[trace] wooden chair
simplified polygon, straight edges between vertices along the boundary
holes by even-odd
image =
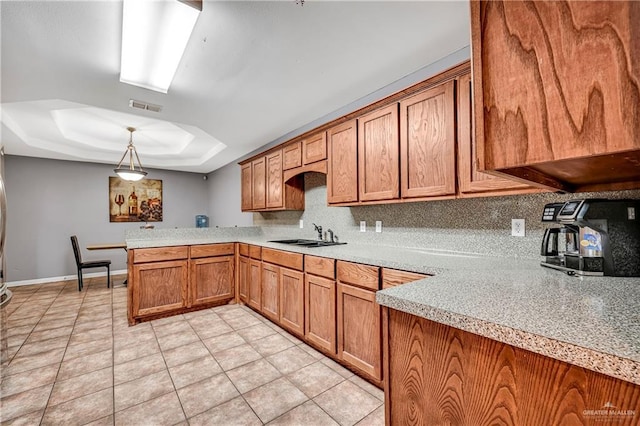
[[[78,290],[81,291],[83,287],[83,277],[82,273],[83,269],[103,267],[107,267],[107,287],[110,288],[110,270],[111,260],[96,260],[83,262],[81,256],[81,252],[78,243],[76,235],[70,237],[74,253],[77,268],[78,280]]]

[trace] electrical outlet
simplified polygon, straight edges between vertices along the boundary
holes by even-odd
[[[303,220],[301,218],[299,221],[299,228],[302,229],[304,228]]]
[[[376,221],[375,226],[375,232],[380,233],[382,232],[382,221]]]
[[[512,219],[512,223],[511,234],[512,236],[523,237],[525,236],[525,219]]]
[[[360,221],[360,232],[366,232],[366,221]]]

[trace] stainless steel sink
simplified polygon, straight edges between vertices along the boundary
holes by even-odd
[[[326,246],[343,245],[347,243],[343,242],[333,242],[316,240],[304,239],[286,239],[284,240],[271,240],[267,242],[271,242],[291,245],[295,245],[303,247],[322,247]]]

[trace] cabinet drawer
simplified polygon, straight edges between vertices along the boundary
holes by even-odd
[[[337,279],[342,282],[351,284],[357,286],[375,290],[379,290],[379,267],[353,263],[342,261],[337,261]]]
[[[195,258],[210,257],[226,255],[233,255],[235,251],[234,248],[234,243],[224,243],[222,244],[194,245],[190,247],[190,257]]]
[[[382,289],[390,288],[399,285],[422,279],[428,277],[429,275],[391,269],[383,268],[381,273],[382,279]]]
[[[287,267],[293,269],[301,271],[303,270],[303,255],[298,253],[287,252],[268,248],[263,248],[262,253],[262,260],[266,262]]]
[[[298,167],[302,166],[302,151],[300,142],[296,142],[283,148],[283,158],[284,156],[283,165],[283,170],[287,170]]]
[[[167,247],[134,249],[133,256],[133,262],[138,263],[153,262],[174,260],[187,259],[189,254],[189,246],[169,246]]]
[[[244,243],[239,243],[239,254],[242,256],[249,257],[249,245]]]
[[[303,163],[305,165],[309,164],[326,159],[327,157],[326,135],[325,131],[321,133],[303,141],[302,149]]]
[[[327,258],[305,255],[305,272],[316,275],[324,277],[331,279],[335,279],[335,259],[331,259]]]
[[[262,257],[262,248],[263,247],[250,245],[249,248],[249,256],[254,259],[261,259]]]

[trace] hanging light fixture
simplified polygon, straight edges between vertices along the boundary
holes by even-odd
[[[137,181],[142,179],[148,174],[142,168],[140,160],[135,147],[132,141],[132,134],[136,129],[132,127],[128,127],[127,129],[130,133],[130,139],[126,150],[117,166],[113,171],[121,178],[128,181]],[[122,167],[122,164],[128,152],[129,156],[129,167]],[[134,165],[134,154],[138,164],[137,170]]]

